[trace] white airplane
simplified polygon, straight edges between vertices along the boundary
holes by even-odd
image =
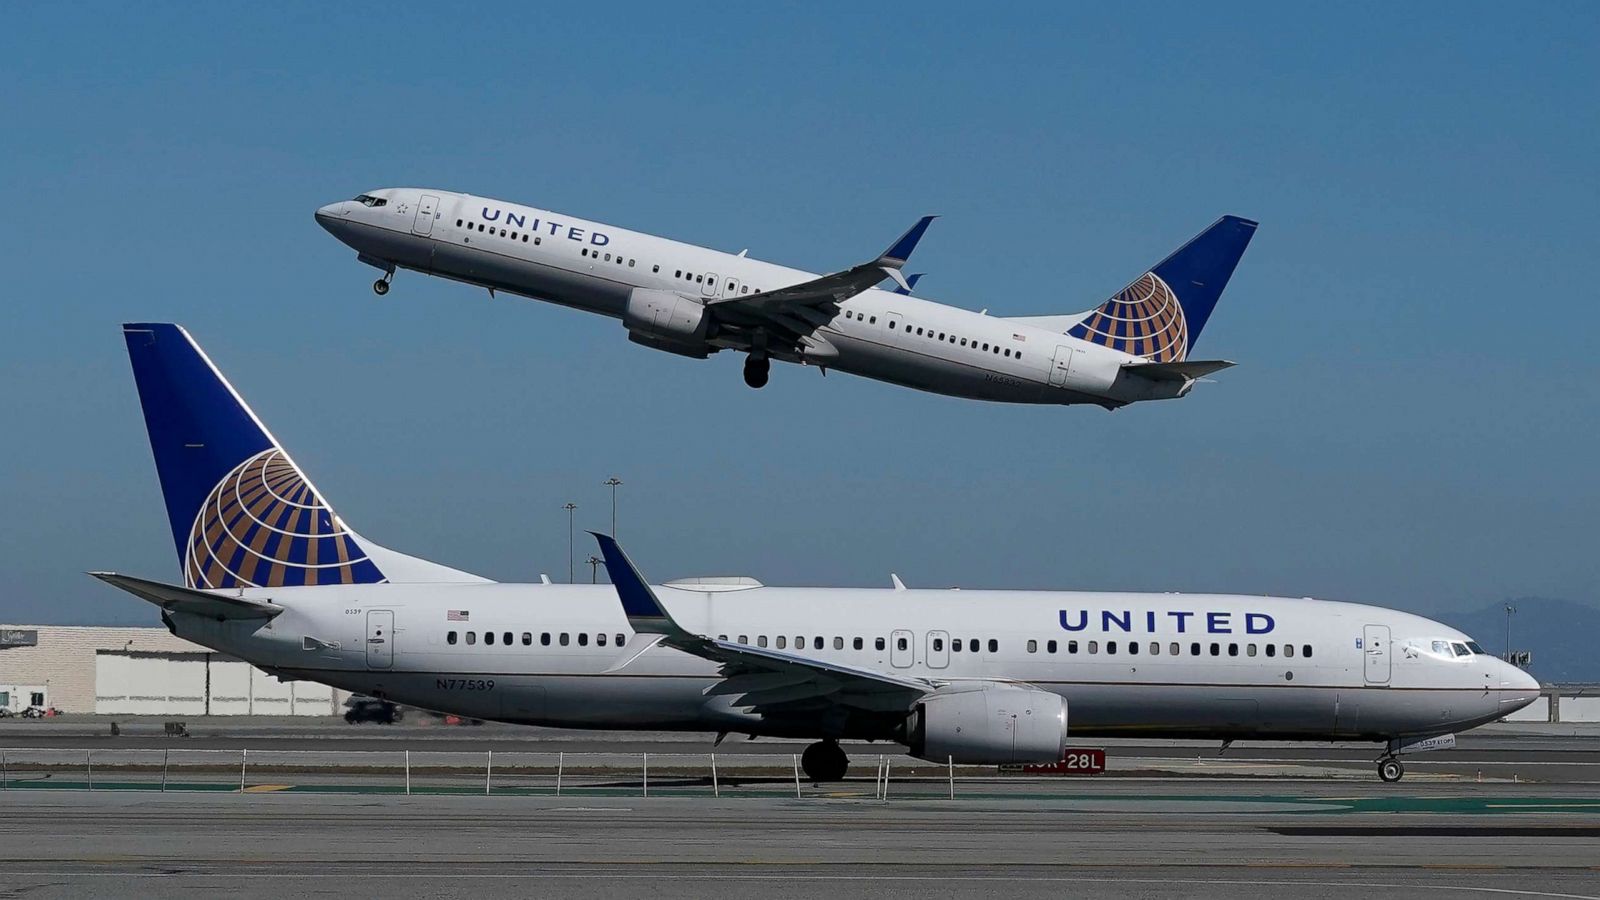
[[[965,398],[1032,404],[1094,404],[1112,409],[1142,400],[1182,398],[1199,379],[1233,363],[1189,358],[1192,348],[1257,227],[1253,221],[1227,215],[1102,304],[1079,314],[1013,318],[995,317],[909,296],[916,278],[900,271],[934,217],[924,217],[876,259],[824,276],[752,259],[504,201],[433,189],[388,188],[319,208],[314,218],[366,262],[386,272],[372,287],[385,295],[396,268],[403,268],[620,318],[633,342],[698,359],[727,348],[747,353],[744,380],[755,389],[767,384],[772,359],[843,371],[916,389]],[[891,292],[875,288],[887,279],[897,285]]]
[[[960,590],[843,589],[767,587],[746,577],[691,578],[650,587],[611,538],[597,535],[613,586],[500,583],[383,548],[348,527],[184,330],[172,324],[130,324],[124,330],[183,575],[181,586],[105,572],[95,576],[157,605],[172,633],[289,678],[311,680],[428,709],[508,722],[576,728],[679,730],[813,739],[802,764],[817,781],[842,778],[848,764],[839,739],[893,740],[924,760],[978,764],[1057,761],[1070,738],[1129,735],[1180,738],[1382,741],[1379,775],[1388,782],[1403,776],[1398,754],[1454,745],[1453,733],[1501,718],[1538,697],[1539,683],[1450,627],[1412,614],[1350,603],[1238,595]]]

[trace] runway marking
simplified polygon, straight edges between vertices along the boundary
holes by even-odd
[[[338,872],[297,874],[226,871],[167,871],[158,872],[140,871],[91,872],[31,871],[6,873],[10,878],[217,878],[263,880],[305,879],[310,880],[348,880],[352,875],[371,874],[406,880],[507,880],[511,879],[586,880],[605,878],[618,880],[687,881],[881,882],[988,882],[1175,885],[1193,885],[1197,879],[1060,876],[1033,876],[917,875],[896,873],[881,875],[836,875],[787,872],[770,874],[652,873],[589,871],[578,873],[552,872],[490,873],[457,872],[435,874],[408,872],[401,876],[388,870],[342,870]],[[1391,883],[1355,880],[1350,881],[1207,879],[1200,883],[1241,887],[1289,887],[1380,888],[1550,898],[1557,900],[1600,900],[1600,896],[1473,885],[1447,885],[1420,883]]]
[[[294,785],[284,784],[262,784],[260,785],[252,785],[243,790],[247,793],[266,793],[293,789]]]

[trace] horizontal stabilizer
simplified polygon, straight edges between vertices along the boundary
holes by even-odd
[[[1152,363],[1131,363],[1123,365],[1123,370],[1137,376],[1157,381],[1192,381],[1233,366],[1234,362],[1223,360],[1189,360],[1180,362]]]
[[[284,612],[284,608],[270,603],[235,596],[227,596],[110,572],[90,572],[92,576],[167,610],[182,612],[219,620],[270,619]]]

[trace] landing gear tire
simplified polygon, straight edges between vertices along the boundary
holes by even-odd
[[[386,276],[377,280],[373,284],[373,290],[379,297],[387,294],[389,290],[389,280],[390,276]]]
[[[1378,761],[1378,775],[1381,781],[1388,783],[1394,783],[1400,781],[1404,774],[1404,767],[1398,759],[1388,758]]]
[[[845,778],[849,764],[848,758],[836,741],[826,740],[811,745],[803,752],[800,761],[802,769],[813,782],[841,781]]]
[[[747,358],[744,367],[744,380],[749,387],[757,389],[764,387],[769,382],[770,370],[770,359],[752,356]]]

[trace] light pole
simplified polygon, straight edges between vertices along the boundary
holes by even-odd
[[[573,516],[576,509],[577,505],[569,501],[562,508],[569,512],[569,584],[575,582],[574,543],[574,520]]]
[[[1511,660],[1509,647],[1510,647],[1509,637],[1511,624],[1511,619],[1516,609],[1512,604],[1505,605],[1506,615],[1505,638],[1505,652],[1503,657],[1508,663]]]
[[[591,584],[597,584],[597,573],[598,565],[604,561],[600,558],[592,555],[586,561],[592,567],[592,573]]]
[[[611,536],[614,540],[616,536],[616,488],[624,482],[613,476],[602,484],[611,488]]]

